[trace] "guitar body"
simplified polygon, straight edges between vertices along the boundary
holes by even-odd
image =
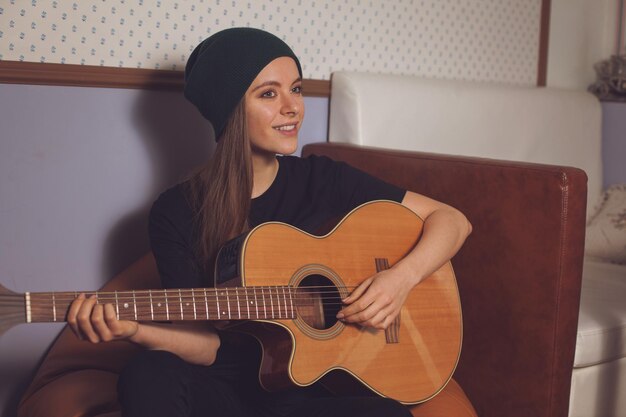
[[[236,325],[231,329],[250,333],[261,342],[263,353],[260,375],[261,384],[271,392],[289,385],[308,386],[333,371],[345,372],[375,393],[408,404],[423,402],[435,395],[447,384],[457,364],[462,342],[462,326],[460,302],[454,273],[449,262],[411,291],[398,319],[385,331],[345,324],[333,318],[341,307],[341,298],[345,297],[364,280],[381,270],[391,267],[411,251],[421,236],[423,221],[411,211],[395,202],[377,201],[360,206],[344,218],[329,234],[320,237],[311,235],[283,223],[264,223],[220,253],[216,268],[217,286],[232,284],[233,277],[246,287],[290,286],[298,290],[297,318],[289,320],[252,320]]]

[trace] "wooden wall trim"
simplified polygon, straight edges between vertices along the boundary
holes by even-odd
[[[0,61],[0,83],[19,84],[73,86],[116,88],[143,89],[183,90],[183,71],[107,67],[67,64],[42,63],[9,61]],[[330,81],[325,80],[305,79],[303,83],[304,96],[330,97]]]
[[[551,5],[551,0],[542,0],[540,24],[539,56],[538,61],[537,86],[545,87],[547,82],[547,72],[548,58],[549,40]]]

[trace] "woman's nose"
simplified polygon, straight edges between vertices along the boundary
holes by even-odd
[[[300,99],[295,97],[290,96],[286,96],[283,100],[281,111],[284,115],[285,114],[297,115],[300,111],[301,106]]]

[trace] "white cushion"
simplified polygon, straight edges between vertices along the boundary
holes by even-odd
[[[569,417],[626,417],[626,370],[626,358],[617,360],[590,367],[573,369],[570,399]]]
[[[584,264],[583,277],[583,284],[574,363],[574,368],[590,366],[619,358],[626,357],[626,266],[606,263],[586,259]]]
[[[586,233],[586,238],[585,253],[589,256],[599,260],[626,265],[626,184],[610,186],[602,195],[598,204],[595,212],[588,222]]]
[[[601,135],[601,107],[597,99],[590,93],[551,88],[522,87],[503,84],[462,81],[425,79],[420,77],[346,72],[336,72],[332,74],[329,128],[329,141],[334,142],[346,142],[369,146],[542,163],[572,166],[584,169],[589,177],[588,191],[590,207],[601,193],[602,184]]]

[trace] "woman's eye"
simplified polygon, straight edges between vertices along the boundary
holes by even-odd
[[[302,93],[302,88],[301,86],[297,86],[292,89],[292,91],[293,93],[300,94]]]
[[[276,95],[274,91],[269,90],[269,91],[264,92],[261,97],[266,98],[271,98],[275,96]]]

